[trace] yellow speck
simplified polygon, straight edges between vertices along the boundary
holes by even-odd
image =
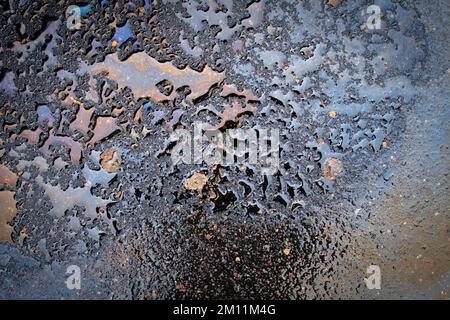
[[[328,115],[330,118],[335,118],[337,114],[336,111],[330,111],[329,110]]]
[[[382,148],[385,149],[388,147],[388,143],[385,141],[383,141],[382,144]]]
[[[289,256],[290,252],[290,249],[289,248],[285,248],[284,247],[283,252],[286,256]]]
[[[241,261],[240,257],[236,257],[235,260],[237,263],[240,263]]]
[[[119,43],[118,42],[114,40],[112,43],[112,47],[114,47],[118,46]]]
[[[78,100],[74,98],[71,96],[68,97],[72,100],[71,101],[79,105],[82,105],[82,103]]]

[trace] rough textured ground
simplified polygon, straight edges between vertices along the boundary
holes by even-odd
[[[364,26],[369,14],[362,14],[372,2],[364,1],[227,0],[181,1],[104,0],[96,2],[52,1],[11,1],[0,4],[0,67],[0,298],[69,299],[273,298],[278,299],[383,298],[448,298],[449,276],[449,87],[448,1],[374,1],[382,10],[381,30],[371,30]],[[199,120],[223,131],[232,128],[280,129],[280,165],[274,176],[267,176],[255,165],[174,164],[171,159],[175,146],[169,135],[177,129],[191,130]],[[381,266],[382,290],[369,290],[364,282],[368,265]],[[68,30],[64,12],[72,3],[82,8],[80,30]],[[81,290],[68,290],[66,268],[74,264],[81,267]]]

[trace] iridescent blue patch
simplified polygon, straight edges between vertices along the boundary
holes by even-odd
[[[131,25],[129,21],[127,21],[127,22],[124,26],[120,27],[116,27],[116,30],[114,35],[111,41],[116,41],[118,42],[118,46],[120,46],[126,41],[133,36],[132,30],[131,29]]]
[[[148,102],[146,102],[143,106],[145,110],[148,110],[153,108],[154,106],[154,104],[150,101]]]
[[[90,4],[87,5],[82,7],[80,7],[80,12],[81,16],[85,16],[89,14],[92,10],[92,5]]]

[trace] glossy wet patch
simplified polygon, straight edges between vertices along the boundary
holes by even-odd
[[[417,11],[426,5],[387,1],[378,4],[383,12],[381,30],[368,29],[366,4],[348,1],[241,1],[221,0],[191,1],[105,1],[80,5],[81,28],[69,30],[63,18],[67,5],[63,2],[43,6],[26,1],[9,3],[2,13],[0,100],[0,224],[1,236],[20,258],[5,262],[5,282],[0,283],[0,297],[35,297],[47,289],[23,290],[29,285],[19,278],[56,274],[57,266],[83,259],[87,267],[82,282],[93,286],[80,291],[76,298],[213,298],[322,299],[371,296],[363,282],[367,265],[379,264],[389,280],[378,297],[387,297],[394,283],[419,288],[417,277],[407,273],[414,269],[426,285],[439,282],[446,273],[445,258],[447,197],[443,197],[448,178],[438,154],[446,153],[445,130],[436,131],[424,145],[434,146],[415,162],[427,164],[418,172],[404,153],[411,141],[430,136],[428,132],[414,133],[418,127],[444,127],[438,119],[446,119],[444,90],[421,90],[433,77],[447,84],[441,46],[433,42],[442,35],[438,25],[423,24],[432,15]],[[201,133],[214,129],[226,134],[237,128],[260,134],[272,128],[279,131],[278,165],[271,175],[262,169],[266,162],[209,163],[200,157],[211,146],[237,160],[249,159],[249,152],[237,152],[217,141],[201,141],[191,164],[173,162],[171,156],[180,145],[170,137],[177,129],[191,135],[199,122],[206,125]],[[440,107],[438,114],[412,126],[408,119],[431,105]],[[399,171],[408,179],[424,175],[413,184],[428,187],[413,191],[398,183]],[[396,196],[378,213],[377,209],[389,193]],[[24,269],[23,258],[37,263],[33,270]],[[385,268],[402,271],[409,276],[397,277]],[[431,96],[442,100],[424,103],[422,99]],[[237,134],[235,143],[244,142],[246,137]],[[439,164],[439,174],[428,173]],[[272,139],[261,141],[272,146]],[[414,206],[402,205],[413,200]]]
[[[94,134],[93,136],[89,142],[89,144],[95,144],[108,137],[119,130],[120,130],[120,128],[117,123],[117,119],[110,117],[98,117],[94,128]]]
[[[130,87],[136,98],[149,98],[154,102],[159,103],[172,100],[177,96],[177,90],[185,86],[189,87],[191,93],[187,96],[190,101],[197,99],[207,94],[212,86],[222,81],[225,75],[212,70],[207,66],[200,72],[193,70],[188,67],[183,70],[178,69],[169,62],[161,63],[144,53],[138,53],[133,55],[125,61],[120,61],[116,54],[107,56],[105,62],[88,67],[89,73],[98,73],[102,71],[108,72],[108,77],[117,82],[121,87]],[[164,81],[168,81],[172,84],[173,88],[170,94],[164,95],[156,85]]]
[[[43,145],[40,149],[44,155],[49,156],[51,152],[51,146],[57,146],[61,145],[66,147],[69,151],[70,158],[73,163],[79,163],[81,159],[81,154],[83,147],[81,143],[74,140],[70,137],[66,136],[59,136],[55,135],[53,130],[51,130],[48,137]]]
[[[89,110],[86,109],[82,106],[80,106],[75,120],[70,124],[69,128],[73,131],[78,130],[83,133],[87,134],[89,130],[90,121],[92,117],[93,111],[94,113],[94,108],[88,109]]]

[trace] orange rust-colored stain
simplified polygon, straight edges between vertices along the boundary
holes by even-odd
[[[341,174],[343,170],[343,166],[341,160],[334,158],[329,158],[325,161],[323,169],[324,175],[327,179],[331,181],[335,179],[335,177],[340,175]]]
[[[16,129],[17,128],[17,124],[4,124],[4,128],[2,128],[6,131],[12,131]]]
[[[82,105],[82,101],[81,103],[80,101],[76,99],[71,96],[69,96],[69,99],[73,102],[81,106]]]
[[[184,185],[187,190],[201,192],[208,181],[208,176],[202,173],[194,173],[190,178],[185,181]]]
[[[2,165],[0,165],[0,184],[3,184],[8,186],[12,188],[15,188],[17,183],[17,175],[11,171],[6,166]]]
[[[334,7],[336,7],[340,4],[341,0],[328,0],[328,4]]]
[[[183,283],[179,283],[179,291],[183,293],[187,292],[187,288],[186,287]]]
[[[118,171],[120,166],[122,162],[122,159],[120,155],[116,150],[115,148],[109,148],[102,153],[100,157],[100,163],[103,168],[109,173]]]
[[[14,228],[8,224],[16,215],[17,211],[15,197],[15,193],[10,191],[0,191],[0,241],[12,242],[11,234]]]
[[[122,87],[129,87],[133,92],[136,98],[148,97],[155,103],[174,100],[177,94],[176,90],[187,85],[191,91],[187,98],[192,101],[207,94],[212,86],[224,80],[225,74],[216,72],[206,66],[201,73],[188,67],[181,70],[177,68],[170,62],[159,62],[142,51],[133,55],[124,61],[120,61],[117,54],[108,55],[104,62],[93,65],[85,68],[92,74],[104,71],[108,72],[109,78],[115,81]],[[160,92],[156,85],[165,80],[169,81],[174,86],[171,94],[167,96]]]
[[[119,117],[120,115],[124,113],[124,108],[122,107],[116,107],[112,110],[111,115],[115,117]]]
[[[134,117],[134,121],[140,123],[142,120],[143,107],[140,107],[136,112],[135,116]]]

